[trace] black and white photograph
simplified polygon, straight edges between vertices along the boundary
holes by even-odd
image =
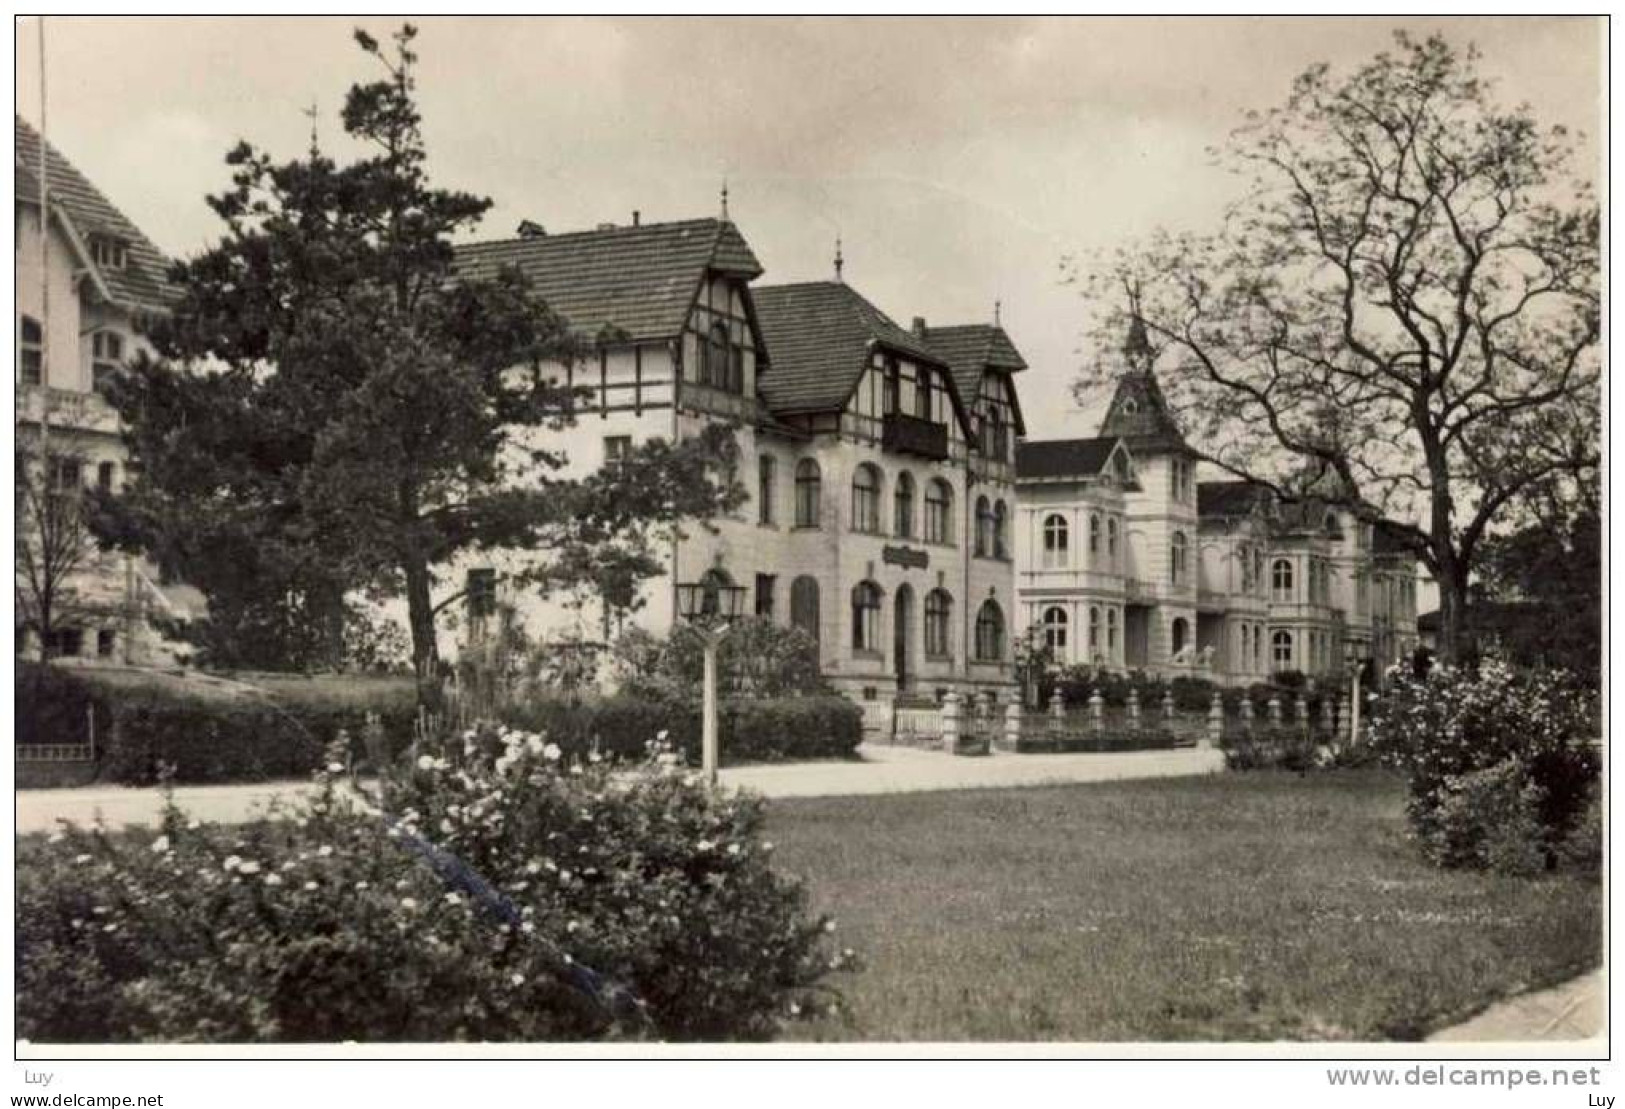
[[[1605,353],[1607,16],[60,16],[14,18],[14,804],[12,1105],[286,1105],[300,1059],[377,1068],[309,1104],[455,1104],[446,1069],[482,1059],[1070,1059],[1207,1060],[1206,1090],[1285,1080],[1267,1104],[1334,1098],[1606,1106]]]

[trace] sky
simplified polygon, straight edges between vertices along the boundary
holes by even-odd
[[[835,238],[843,239],[846,280],[903,325],[920,315],[934,325],[990,321],[1000,301],[1003,322],[1031,368],[1017,380],[1030,437],[1093,436],[1100,414],[1076,408],[1069,385],[1092,352],[1084,340],[1088,306],[1060,280],[1062,258],[1114,250],[1154,231],[1211,229],[1238,185],[1208,154],[1249,111],[1281,104],[1295,75],[1319,61],[1345,72],[1390,44],[1396,28],[1476,45],[1505,102],[1528,102],[1542,121],[1585,133],[1593,161],[1601,144],[1602,25],[1591,19],[1158,18],[863,19],[849,18],[480,18],[420,20],[418,82],[433,181],[493,198],[482,235],[505,237],[525,218],[556,232],[620,223],[716,215],[726,180],[730,213],[768,271],[758,284],[831,278]],[[387,18],[50,18],[46,32],[48,137],[166,252],[182,256],[207,246],[220,227],[202,199],[228,181],[223,156],[241,137],[285,158],[308,147],[313,103],[322,145],[342,158],[346,151],[337,113],[347,87],[380,72],[349,37],[355,22],[382,39],[397,23]],[[38,26],[26,22],[17,34],[17,111],[39,122]]]

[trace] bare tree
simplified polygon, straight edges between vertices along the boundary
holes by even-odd
[[[1400,34],[1394,53],[1383,52],[1342,80],[1318,65],[1298,77],[1284,107],[1251,115],[1218,153],[1251,187],[1213,235],[1161,235],[1139,248],[1072,271],[1089,296],[1116,304],[1099,325],[1120,336],[1128,316],[1139,316],[1164,373],[1165,396],[1196,446],[1222,468],[1287,492],[1307,473],[1327,499],[1394,519],[1441,589],[1441,655],[1458,656],[1468,580],[1485,534],[1528,490],[1597,466],[1599,447],[1599,213],[1589,183],[1572,173],[1573,140],[1560,128],[1542,130],[1526,107],[1502,108],[1476,73],[1477,52],[1459,53],[1438,36],[1419,41]],[[1088,399],[1109,383],[1112,366],[1085,369],[1078,393]]]
[[[39,636],[41,661],[48,659],[58,631],[89,611],[90,601],[81,587],[85,576],[100,558],[100,549],[89,528],[82,478],[84,460],[74,452],[36,444],[18,450],[15,469],[16,502],[15,561],[14,582],[19,621]]]

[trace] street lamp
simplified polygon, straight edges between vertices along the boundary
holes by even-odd
[[[1362,661],[1358,644],[1350,640],[1345,646],[1345,664],[1350,674],[1351,690],[1350,747],[1358,744],[1361,712],[1361,671]]]
[[[708,781],[714,785],[717,781],[719,757],[717,702],[717,659],[718,649],[730,626],[742,614],[745,588],[724,583],[720,576],[709,574],[698,583],[678,584],[679,613],[700,638],[703,647],[704,673],[702,722],[702,769]]]

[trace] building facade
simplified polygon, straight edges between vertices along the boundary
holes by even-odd
[[[458,272],[478,276],[516,265],[577,333],[595,338],[595,359],[551,371],[562,384],[585,387],[571,427],[547,433],[549,446],[567,459],[561,475],[582,477],[650,438],[682,439],[720,422],[734,429],[746,502],[732,515],[686,529],[670,543],[661,574],[642,583],[636,604],[611,607],[591,595],[554,596],[509,586],[533,555],[522,550],[481,555],[455,567],[448,586],[466,579],[470,598],[460,646],[480,640],[491,611],[521,623],[533,637],[604,643],[629,624],[668,634],[678,621],[678,585],[711,581],[744,587],[755,614],[803,630],[818,643],[822,671],[836,688],[858,699],[936,698],[950,690],[1004,693],[1012,688],[1014,451],[1023,427],[1013,379],[1026,365],[999,326],[902,327],[841,280],[778,286],[755,285],[763,270],[739,229],[724,217],[550,235],[530,224],[518,238],[460,248]]]
[[[1085,664],[1171,676],[1200,676],[1229,685],[1250,684],[1287,671],[1322,679],[1343,673],[1351,659],[1383,669],[1407,654],[1417,642],[1415,560],[1390,525],[1371,512],[1355,512],[1330,495],[1324,475],[1305,475],[1290,498],[1245,481],[1198,481],[1199,456],[1186,443],[1158,386],[1143,331],[1136,320],[1123,351],[1125,364],[1097,438],[1022,442],[1017,449],[1018,522],[1015,565],[1021,626],[1062,665]]]
[[[127,478],[127,453],[118,416],[101,394],[108,376],[126,360],[150,348],[142,334],[144,321],[166,311],[174,299],[163,254],[86,178],[19,117],[15,120],[16,430],[18,451],[29,457],[27,480],[49,483],[54,492],[71,494],[92,484],[117,491]],[[163,582],[151,562],[113,552],[95,551],[61,583],[65,592],[47,647],[54,657],[81,661],[146,665],[173,662],[177,648],[154,630],[157,620],[184,620],[196,613],[201,598],[183,586]],[[19,552],[16,569],[19,604],[15,630],[18,655],[37,654],[40,644],[25,559]],[[42,209],[40,161],[45,156],[45,205]],[[39,549],[38,532],[18,539]]]

